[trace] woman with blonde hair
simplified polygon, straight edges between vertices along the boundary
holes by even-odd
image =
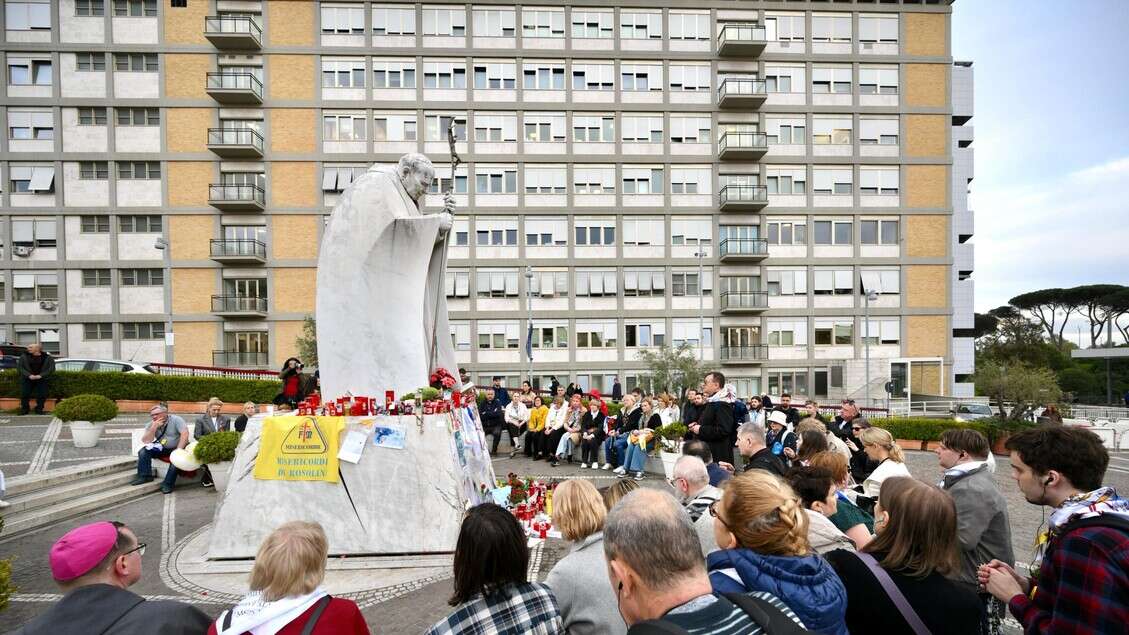
[[[664,425],[681,422],[681,415],[676,399],[664,392],[659,398],[662,407],[659,412],[663,426]]]
[[[720,549],[706,557],[712,590],[717,594],[764,592],[772,593],[790,607],[809,630],[826,634],[847,635],[844,619],[847,602],[846,590],[827,562],[812,551],[808,539],[808,517],[799,499],[787,484],[765,470],[751,470],[728,480],[722,499],[711,505],[710,512],[714,517],[715,540]]]
[[[862,442],[864,451],[869,459],[878,465],[862,483],[862,494],[868,498],[874,500],[878,499],[883,482],[889,478],[899,476],[912,476],[905,464],[903,451],[895,442],[890,432],[881,428],[871,427],[862,431],[859,437]]]
[[[618,635],[626,634],[626,626],[618,611],[615,592],[611,587],[606,571],[603,542],[603,529],[606,513],[603,499],[592,483],[586,480],[567,480],[560,484],[554,492],[552,522],[571,545],[570,552],[553,567],[545,581],[556,597],[561,617],[568,632],[573,635],[592,635],[608,633]]]
[[[293,521],[279,526],[262,542],[255,559],[250,580],[250,593],[231,609],[223,612],[209,630],[209,635],[238,635],[248,633],[255,635],[321,635],[346,634],[367,635],[369,630],[357,605],[351,600],[330,597],[321,586],[324,579],[328,549],[327,538],[321,525],[315,522]]]
[[[640,487],[639,483],[632,479],[626,479],[617,481],[609,486],[599,490],[603,499],[606,510],[610,511],[622,498],[632,491]]]
[[[250,418],[254,417],[258,411],[258,407],[254,402],[248,401],[243,404],[241,414],[234,420],[233,427],[237,432],[243,432]]]

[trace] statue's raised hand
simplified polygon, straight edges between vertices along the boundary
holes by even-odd
[[[452,192],[447,192],[444,196],[444,211],[449,214],[453,213],[456,204],[454,196]]]
[[[439,236],[444,236],[450,231],[453,225],[453,215],[445,211],[439,215],[440,217]]]

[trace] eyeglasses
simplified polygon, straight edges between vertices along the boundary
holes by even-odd
[[[136,547],[122,553],[121,556],[126,556],[136,551],[141,557],[145,554],[147,543],[139,543]]]
[[[852,429],[854,431],[859,431],[863,429],[862,427],[856,426],[852,426],[851,430]]]
[[[711,503],[708,508],[710,515],[715,518],[720,522],[729,530],[729,526],[723,518],[719,514],[717,508],[718,504],[722,501],[716,500]]]

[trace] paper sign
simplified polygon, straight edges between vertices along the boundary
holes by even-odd
[[[337,455],[339,459],[356,465],[360,459],[367,441],[367,432],[358,430],[352,430],[347,433],[340,450]]]
[[[345,425],[344,417],[282,416],[266,418],[263,422],[259,453],[253,473],[255,478],[265,480],[314,481],[338,482],[338,450],[340,433]]]
[[[406,429],[401,424],[390,422],[385,422],[376,424],[373,431],[373,446],[395,449],[402,449],[405,447],[406,435]]]

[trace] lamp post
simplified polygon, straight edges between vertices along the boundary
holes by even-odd
[[[165,307],[168,308],[165,321],[165,363],[171,363],[174,361],[173,356],[173,346],[170,338],[174,337],[173,330],[171,308],[171,255],[168,240],[162,236],[156,239],[154,245],[155,249],[162,251],[162,258],[164,266],[164,278],[165,282],[163,291]]]
[[[532,286],[533,272],[532,267],[527,265],[524,274],[527,284],[527,341],[529,347],[527,353],[529,360],[529,372],[528,379],[532,387],[533,384],[532,336],[533,323],[532,318],[532,301],[533,297]]]
[[[709,255],[704,248],[700,246],[694,255],[698,258],[699,277],[698,281],[699,285],[699,362],[704,361],[704,290],[703,259]]]
[[[869,302],[878,300],[878,294],[873,288],[865,291],[864,308],[864,335],[865,361],[865,395],[867,407],[870,407],[870,353],[869,349],[870,345],[869,341],[870,337],[869,322]]]

